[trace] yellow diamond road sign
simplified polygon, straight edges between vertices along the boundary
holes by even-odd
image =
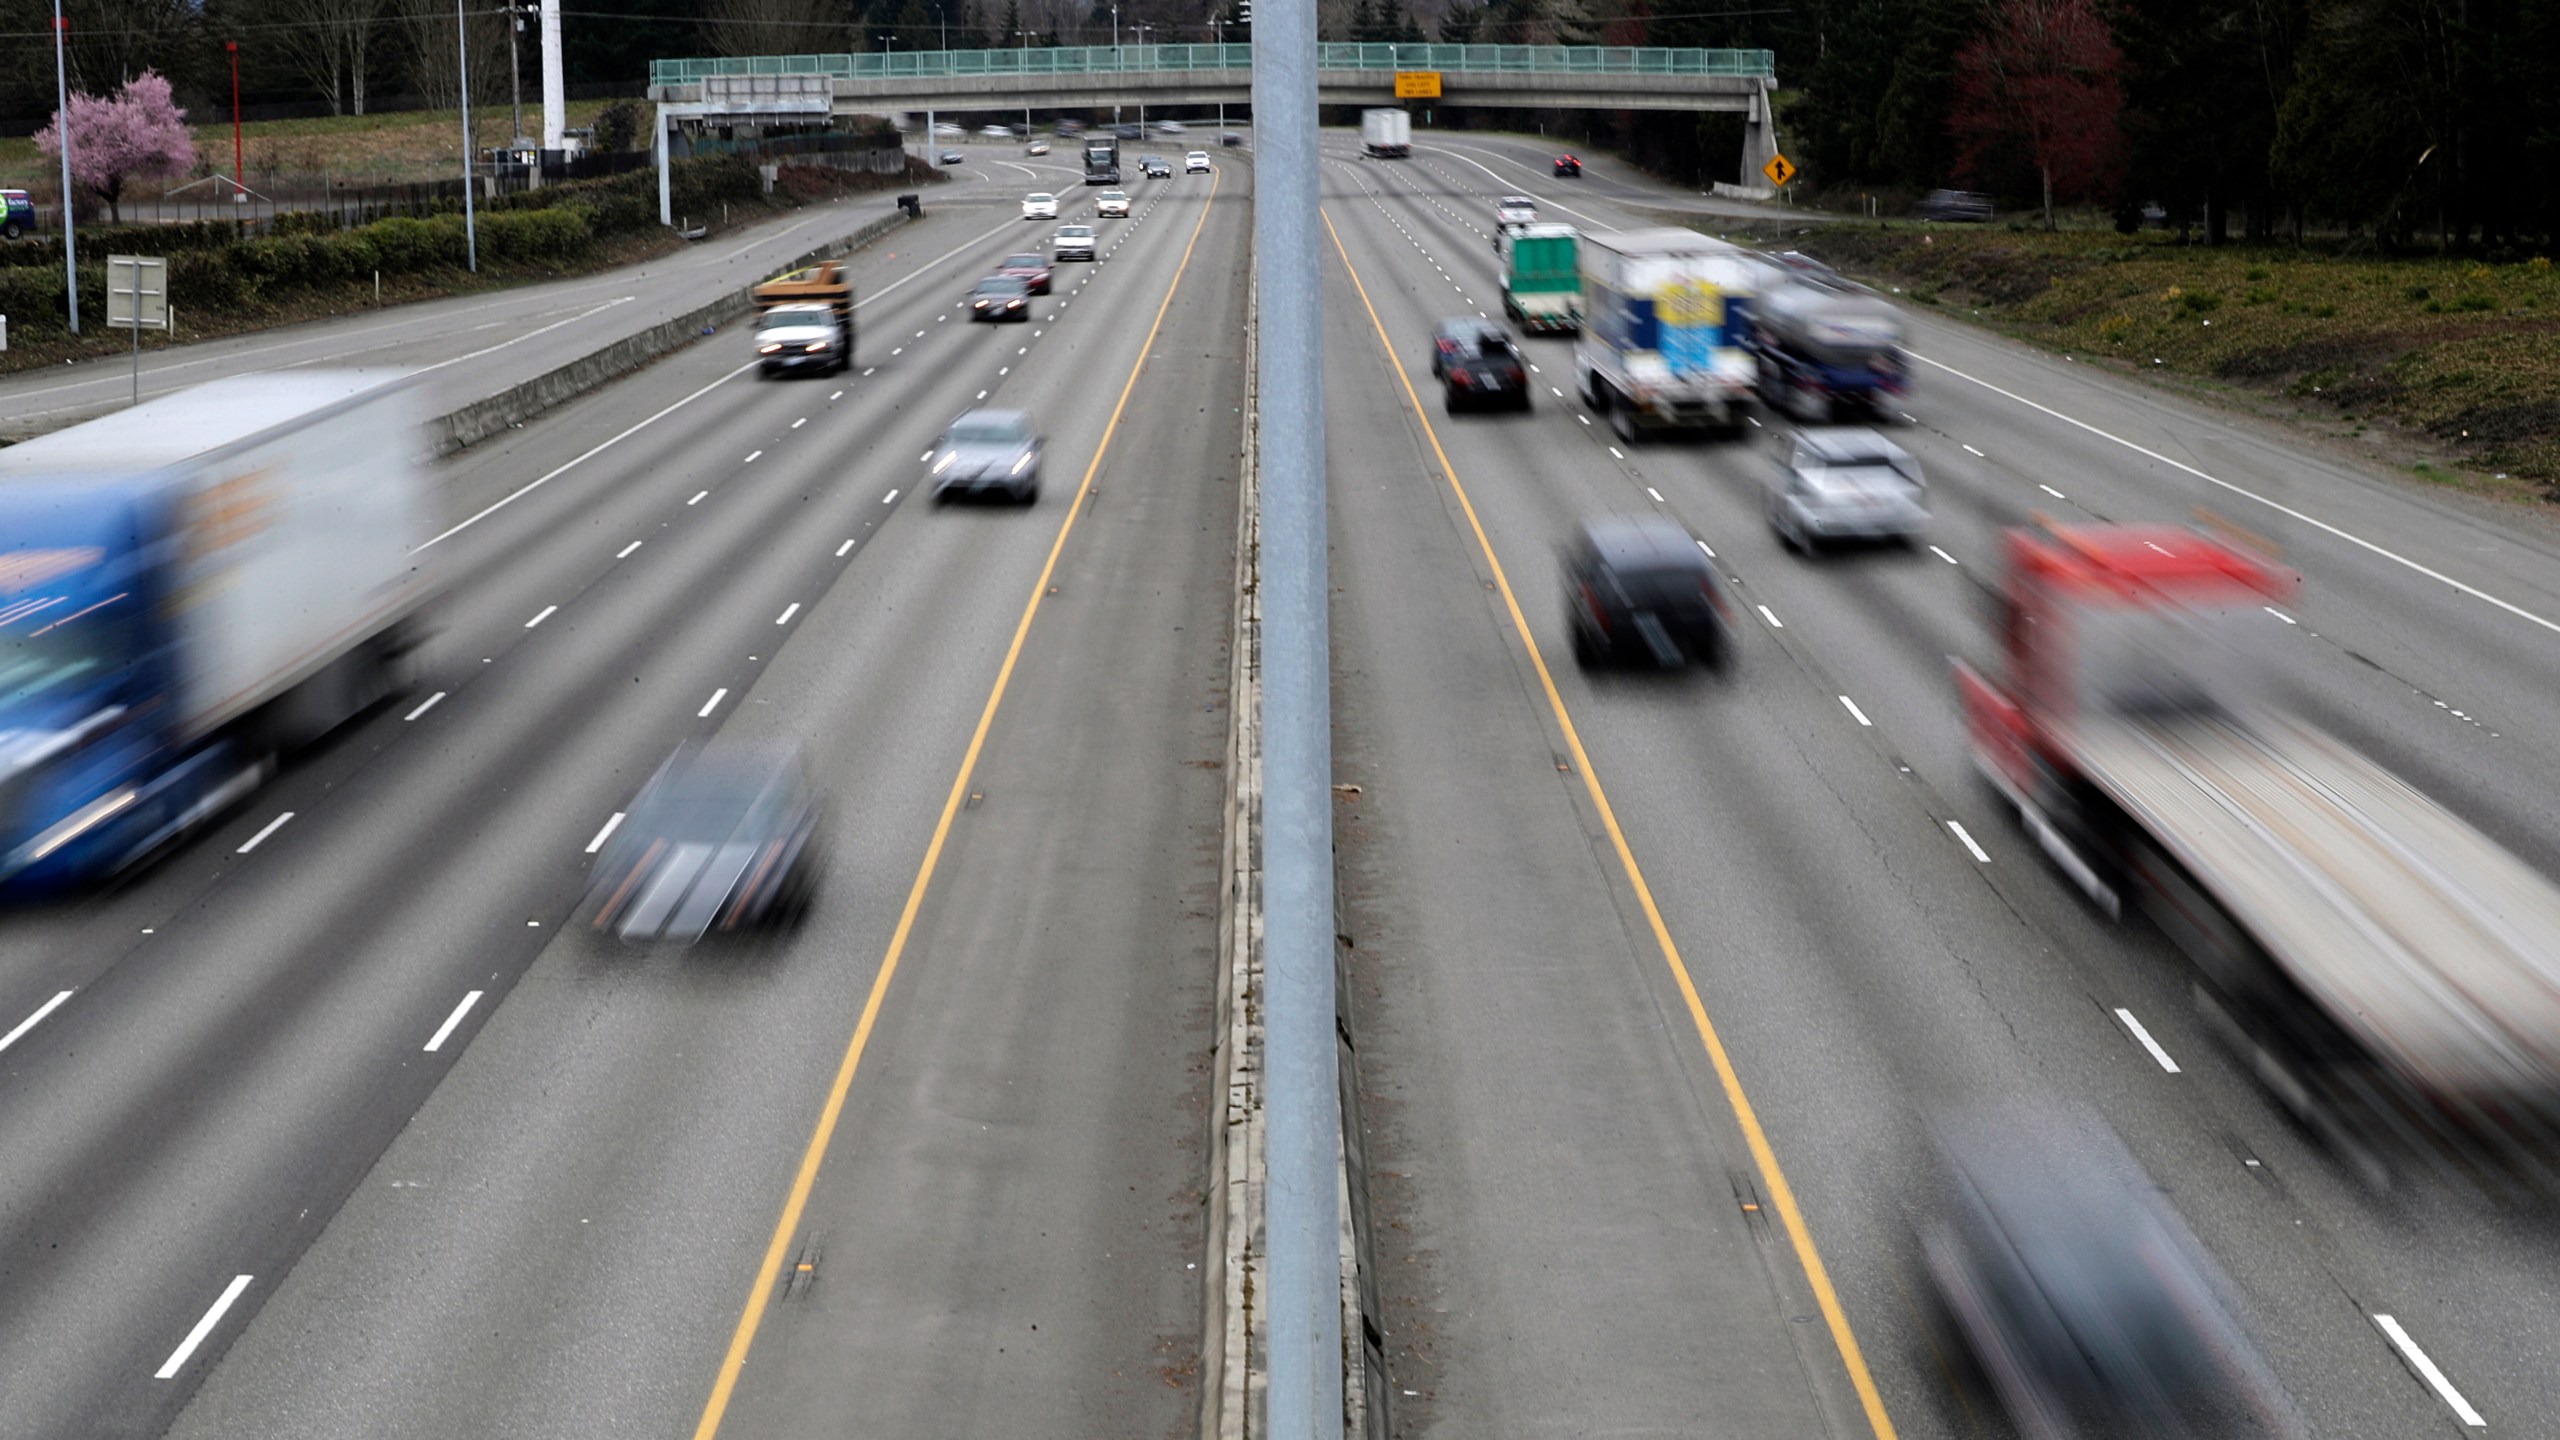
[[[1441,72],[1408,72],[1398,71],[1395,76],[1395,93],[1398,98],[1418,98],[1435,99],[1441,97]]]
[[[1797,173],[1797,168],[1782,154],[1776,154],[1761,168],[1774,186],[1784,187]]]

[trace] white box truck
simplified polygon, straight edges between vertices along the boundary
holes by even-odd
[[[1381,108],[1362,111],[1362,135],[1365,155],[1375,158],[1409,158],[1411,151],[1411,115],[1403,109]]]
[[[1742,340],[1750,333],[1752,299],[1761,262],[1734,246],[1685,229],[1666,228],[1580,236],[1584,320],[1574,355],[1580,397],[1592,412],[1607,419],[1623,442],[1632,444],[1654,429],[1738,426],[1752,404],[1758,367]]]

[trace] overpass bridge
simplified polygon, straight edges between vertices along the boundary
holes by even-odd
[[[854,114],[914,111],[1011,114],[1031,109],[1092,109],[1116,105],[1239,105],[1251,102],[1251,44],[1124,45],[653,60],[649,96],[660,103],[661,176],[669,126],[792,123]],[[1319,104],[1395,105],[1398,75],[1425,71],[1438,77],[1437,105],[1624,110],[1727,111],[1747,116],[1741,179],[1745,187],[1761,188],[1759,168],[1776,150],[1767,96],[1775,83],[1773,51],[1589,46],[1324,43],[1317,47]]]

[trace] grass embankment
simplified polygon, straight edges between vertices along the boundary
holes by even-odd
[[[1896,225],[1827,227],[1788,243],[1846,271],[1898,283],[1907,296],[2087,359],[2208,379],[2333,410],[2349,435],[2379,441],[2393,427],[2428,437],[2458,466],[2531,482],[2544,498],[2560,498],[2560,278],[2547,257],[2494,265],[2467,259],[2350,257],[2280,246],[2208,247],[2179,244],[2174,237]],[[2409,467],[2423,479],[2458,479],[2441,467],[2422,461]]]
[[[459,173],[462,151],[459,113],[444,111],[400,112],[247,122],[241,126],[242,153],[249,185],[278,176],[328,176],[347,183],[388,184],[451,178]],[[31,136],[0,137],[0,184],[37,188],[52,194],[53,162],[40,155]],[[233,167],[233,133],[227,117],[200,112],[190,116],[202,174],[229,174]],[[473,142],[482,149],[506,143],[515,131],[510,106],[473,107]],[[610,100],[569,101],[565,123],[572,128],[588,127]],[[539,104],[526,107],[526,124],[539,137]],[[134,186],[137,193],[158,194],[162,187],[157,183]],[[173,187],[196,177],[191,175],[166,182]],[[647,104],[639,101],[645,127]]]
[[[65,321],[59,241],[20,240],[0,267],[0,311],[11,314],[10,348],[0,354],[0,372],[22,371],[126,351],[132,342],[127,332],[104,330],[104,254],[126,238],[167,254],[181,342],[255,331],[293,322],[376,308],[375,276],[380,275],[381,306],[591,273],[680,249],[684,242],[656,223],[656,175],[644,171],[531,192],[479,211],[479,269],[466,269],[462,215],[391,219],[341,232],[321,223],[286,226],[273,234],[244,238],[219,225],[83,233],[81,287],[85,334],[70,335]],[[939,175],[912,161],[908,176],[877,175],[813,166],[784,166],[776,195],[764,196],[753,163],[736,157],[679,161],[673,176],[678,206],[698,215],[728,215],[710,228],[715,238],[783,212],[857,193],[897,190]],[[144,349],[163,348],[171,339],[153,332],[143,337]]]

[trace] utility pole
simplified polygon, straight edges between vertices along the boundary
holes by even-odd
[[[58,108],[56,123],[61,172],[61,217],[64,239],[68,318],[70,334],[80,334],[80,319],[77,283],[71,164],[72,141],[67,102],[67,63],[65,57],[67,26],[61,12],[61,0],[53,0],[53,19],[56,43]]]
[[[509,23],[512,124],[511,150],[522,150],[525,133],[522,122],[520,56],[520,36],[524,26],[522,4],[510,0],[504,11]]]
[[[239,92],[238,45],[237,41],[226,41],[225,46],[230,64],[235,146],[235,168],[233,174],[236,204],[245,204],[246,194],[242,176],[244,165]]]
[[[560,0],[539,0],[540,38],[542,53],[543,119],[542,148],[551,152],[565,149],[565,71]]]
[[[1119,72],[1125,71],[1125,63],[1122,55],[1119,24],[1119,6],[1115,2],[1111,7],[1113,31],[1114,71]],[[1120,104],[1115,99],[1113,121],[1115,128],[1121,121],[1122,116]]]
[[[459,65],[459,94],[462,124],[464,194],[466,215],[466,240],[468,269],[476,275],[476,206],[471,117],[471,97],[468,73],[467,25],[461,0],[456,0],[457,38]]]

